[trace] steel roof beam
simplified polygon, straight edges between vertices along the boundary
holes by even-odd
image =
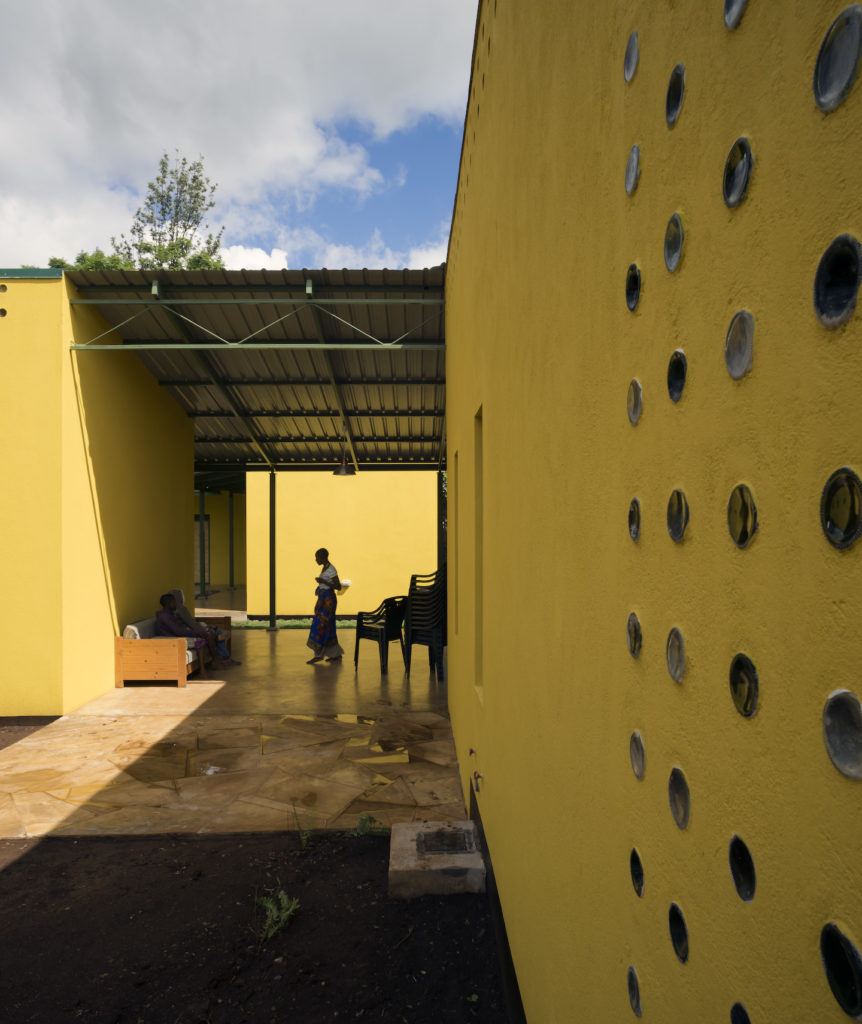
[[[355,469],[358,471],[359,467],[349,422],[345,412],[339,385],[337,384],[334,369],[328,352],[324,351],[320,353],[324,361],[329,381],[342,422],[342,427],[345,442]],[[324,336],[319,311],[316,306],[311,306],[311,312],[315,335],[319,343],[323,344]]]
[[[409,377],[366,380],[346,377],[336,377],[336,383],[340,386],[428,386],[441,387],[445,386],[445,380],[441,377]],[[318,378],[273,378],[249,380],[231,378],[229,382],[221,378],[216,382],[238,387],[302,387],[325,386],[326,382]],[[204,387],[212,385],[210,379],[179,379],[175,380],[158,380],[159,387]]]
[[[413,410],[360,410],[354,409],[330,410],[289,409],[281,410],[249,411],[246,415],[252,419],[295,418],[334,418],[345,416],[352,419],[361,418],[377,419],[381,418],[442,417],[446,413],[442,410],[429,409]],[[188,413],[190,419],[210,419],[231,418],[237,415],[231,410],[194,410]]]
[[[296,305],[302,307],[309,303],[305,294],[280,297],[220,298],[213,299],[207,298],[200,299],[177,297],[172,291],[169,297],[166,293],[162,295],[164,301],[188,306],[273,305]],[[389,306],[398,305],[441,306],[445,301],[441,291],[440,297],[434,298],[361,299],[354,296],[348,296],[341,298],[314,298],[313,303],[317,305],[348,305],[367,306],[380,305]],[[69,299],[71,305],[126,306],[149,306],[153,304],[152,295],[145,298],[103,298]]]
[[[352,441],[357,444],[377,445],[386,444],[438,444],[439,439],[436,435],[422,436],[411,435],[403,438],[388,436],[352,436]],[[318,435],[313,437],[292,435],[278,436],[268,436],[265,441],[269,444],[299,444],[311,446],[318,445],[340,445],[344,439],[342,434],[336,435]],[[249,438],[240,436],[212,436],[200,435],[195,438],[196,445],[232,445],[249,444]]]

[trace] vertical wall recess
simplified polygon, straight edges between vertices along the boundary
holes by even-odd
[[[856,473],[849,467],[842,467],[831,474],[823,488],[820,506],[820,514],[822,529],[828,541],[836,548],[845,549],[853,545],[862,533],[862,482]]]
[[[829,985],[835,998],[843,1010],[854,1020],[862,1020],[862,958],[857,947],[834,922],[829,922],[822,930],[820,940],[821,957]]]
[[[751,313],[745,310],[741,310],[734,315],[727,330],[725,341],[725,360],[728,372],[733,379],[740,379],[752,369],[753,359],[754,320]]]
[[[847,690],[837,690],[827,698],[822,714],[823,736],[828,755],[837,769],[848,778],[862,779],[862,704],[856,694]]]
[[[840,106],[852,88],[857,75],[862,47],[862,7],[856,3],[845,9],[832,23],[822,42],[815,66],[813,85],[814,98],[819,108],[825,112],[830,112]]]
[[[668,784],[668,792],[670,809],[674,820],[678,827],[682,830],[686,829],[690,819],[690,791],[685,775],[679,767],[674,767],[670,774]]]
[[[474,417],[474,649],[474,685],[483,693],[484,674],[484,615],[483,611],[484,579],[484,454],[483,409],[481,405]]]
[[[744,717],[751,717],[757,709],[758,701],[758,689],[759,683],[756,668],[748,656],[739,652],[732,660],[729,675],[730,691],[734,705],[739,713]]]

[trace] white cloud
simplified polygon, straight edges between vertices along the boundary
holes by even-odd
[[[274,247],[269,254],[264,249],[239,245],[232,245],[220,250],[220,254],[224,263],[225,268],[230,270],[249,269],[267,269],[280,270],[288,268],[288,255],[286,251]]]
[[[229,234],[254,223],[259,202],[283,222],[286,208],[309,211],[322,193],[340,190],[360,199],[403,184],[407,173],[399,167],[390,183],[360,143],[343,135],[347,121],[363,125],[370,138],[383,138],[430,115],[460,127],[465,109],[476,0],[330,0],[314,5],[296,0],[248,0],[240,7],[227,0],[209,0],[204,4],[157,0],[139,6],[115,0],[31,0],[27,4],[6,5],[0,39],[0,89],[6,98],[0,113],[0,196],[0,267],[47,260],[48,256],[109,244],[110,237],[126,230],[162,152],[205,155],[206,171],[219,186],[215,223],[228,225],[225,242],[243,245],[249,236]]]

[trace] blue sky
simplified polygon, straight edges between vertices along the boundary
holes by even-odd
[[[112,0],[32,0],[6,8],[0,43],[0,87],[6,99],[0,111],[0,130],[7,144],[0,148],[0,266],[45,265],[52,255],[72,259],[80,249],[110,248],[110,238],[126,231],[163,152],[204,157],[206,172],[218,186],[210,226],[225,226],[223,255],[229,268],[430,266],[444,260],[458,168],[477,0],[323,0],[314,5],[296,0],[150,0],[145,6]]]

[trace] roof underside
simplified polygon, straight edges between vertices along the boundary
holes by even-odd
[[[79,292],[72,305],[94,304],[115,335],[87,338],[73,348],[93,351],[91,358],[112,358],[118,335],[195,421],[195,486],[210,490],[243,490],[245,470],[333,470],[344,456],[356,469],[436,469],[445,466],[444,266],[424,270],[168,271],[69,271],[68,276]]]

